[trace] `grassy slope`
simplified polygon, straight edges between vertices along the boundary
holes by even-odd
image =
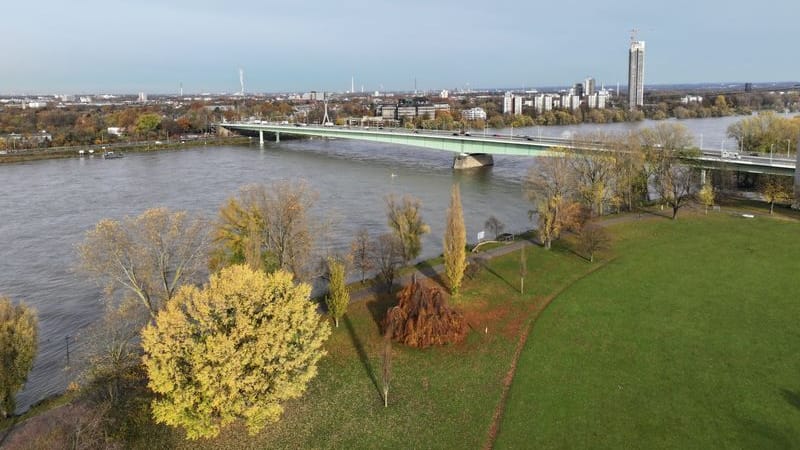
[[[241,424],[230,427],[218,439],[196,442],[182,441],[182,434],[151,423],[145,406],[132,414],[140,423],[128,432],[130,447],[148,448],[360,448],[478,448],[484,444],[491,421],[524,319],[552,292],[591,268],[586,262],[566,251],[547,252],[538,248],[529,248],[527,252],[529,272],[525,297],[518,294],[518,253],[491,261],[490,269],[479,274],[475,280],[468,281],[458,307],[464,311],[472,329],[466,342],[455,346],[424,350],[395,347],[394,371],[389,408],[385,409],[379,393],[381,336],[374,317],[381,317],[390,301],[374,299],[352,304],[348,314],[327,344],[329,355],[323,359],[319,372],[303,398],[287,403],[283,420],[256,436],[249,438]]]
[[[800,225],[761,217],[752,220],[716,215],[706,218],[617,225],[613,231],[620,238],[615,251],[621,256],[607,267],[578,282],[555,300],[537,321],[521,357],[497,443],[497,448],[717,448],[721,447],[786,448],[800,444],[800,330],[797,323],[800,311]]]

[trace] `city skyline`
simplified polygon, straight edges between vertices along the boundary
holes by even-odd
[[[50,1],[43,4],[16,3],[4,7],[8,24],[0,34],[8,44],[6,56],[0,64],[0,94],[132,92],[169,93],[238,92],[240,88],[239,68],[245,69],[247,92],[349,91],[352,75],[356,91],[412,91],[416,82],[419,90],[568,85],[591,75],[602,86],[626,85],[628,29],[640,28],[639,38],[648,42],[647,85],[702,82],[789,81],[800,78],[800,62],[784,58],[790,44],[784,36],[800,6],[780,1],[781,15],[729,3],[727,9],[681,1],[665,5],[645,5],[628,0],[600,9],[581,7],[585,2],[536,6],[499,1],[491,5],[468,2],[444,2],[433,6],[415,0],[401,5],[355,1],[334,5],[316,2],[303,8],[282,4],[264,4],[246,0],[232,7],[208,1],[175,0],[166,5],[150,0],[136,2],[88,0],[77,6]],[[705,52],[695,51],[701,43]]]

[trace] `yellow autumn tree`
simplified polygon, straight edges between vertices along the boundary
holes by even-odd
[[[37,319],[34,311],[23,303],[15,304],[8,298],[0,295],[0,420],[14,413],[15,405],[14,395],[23,386],[32,367],[38,344],[37,327]]]
[[[443,240],[445,273],[448,284],[452,294],[457,297],[467,264],[466,253],[466,230],[464,222],[462,206],[459,185],[455,183],[451,190],[450,208],[448,208],[446,225]]]
[[[149,377],[149,387],[160,396],[153,403],[153,415],[157,422],[185,428],[188,439],[215,437],[222,428],[238,419],[244,419],[250,433],[256,433],[272,422],[278,421],[283,411],[282,402],[302,395],[308,383],[317,374],[317,363],[325,353],[322,347],[330,332],[329,324],[321,320],[310,298],[311,287],[305,283],[295,284],[291,274],[283,270],[268,274],[240,265],[233,265],[214,274],[202,289],[192,286],[184,286],[143,332],[144,363]]]

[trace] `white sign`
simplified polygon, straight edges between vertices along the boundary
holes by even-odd
[[[478,241],[480,241],[484,239],[485,235],[485,231],[481,231],[477,233],[477,237]]]

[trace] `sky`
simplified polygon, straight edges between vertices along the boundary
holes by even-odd
[[[592,2],[581,0],[538,1],[364,0],[305,1],[241,0],[3,0],[0,11],[0,94],[67,93],[177,93],[181,82],[186,93],[239,91],[239,68],[243,68],[246,92],[348,91],[352,75],[357,90],[414,90],[415,79],[419,90],[559,86],[577,83],[589,75],[608,87],[626,83],[630,29],[637,28],[639,39],[646,41],[645,84],[800,80],[800,60],[796,36],[800,4],[798,0],[763,0],[757,3],[738,0],[681,0]]]

